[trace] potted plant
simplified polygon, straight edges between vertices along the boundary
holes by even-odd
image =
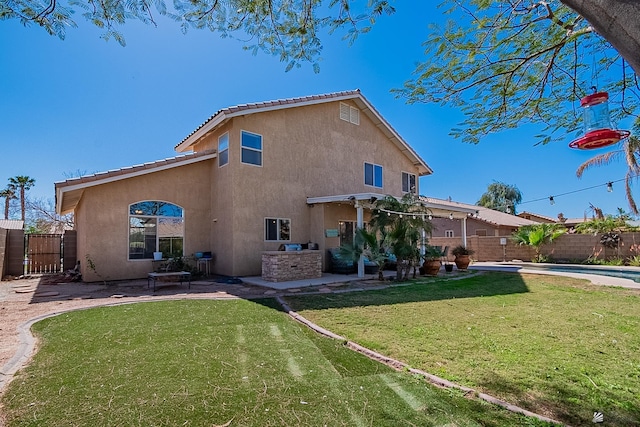
[[[445,267],[445,271],[449,273],[453,271],[453,264],[445,260],[444,267]]]
[[[423,256],[422,255],[423,260],[422,271],[427,275],[436,276],[440,270],[442,253],[441,249],[437,247],[427,245],[425,248],[425,252]]]
[[[463,245],[460,245],[453,248],[452,253],[455,257],[454,261],[458,270],[466,270],[470,262],[470,256],[475,252],[472,250],[467,248]]]

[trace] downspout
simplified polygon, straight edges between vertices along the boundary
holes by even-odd
[[[355,207],[357,211],[357,220],[356,225],[358,229],[362,229],[364,225],[363,218],[363,206],[357,200],[355,203]],[[364,265],[364,254],[361,254],[358,263],[358,278],[364,278],[364,274],[365,270]]]

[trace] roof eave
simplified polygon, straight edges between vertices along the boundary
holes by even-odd
[[[166,170],[216,158],[218,153],[214,151],[213,152],[191,155],[184,159],[178,159],[175,161],[154,165],[153,163],[134,166],[129,168],[105,172],[89,176],[54,183],[55,187],[56,201],[56,212],[59,214],[64,214],[72,212],[81,198],[84,191],[87,188],[109,183]],[[75,198],[70,201],[65,199],[65,196],[74,194]],[[177,158],[173,158],[169,160],[174,160]]]

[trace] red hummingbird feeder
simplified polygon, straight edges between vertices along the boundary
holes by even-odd
[[[598,92],[582,98],[580,103],[583,110],[584,127],[585,133],[583,136],[571,142],[568,147],[586,150],[605,147],[616,143],[630,135],[630,131],[612,129],[608,106],[608,92]]]

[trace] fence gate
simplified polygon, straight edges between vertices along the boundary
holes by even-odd
[[[62,260],[62,235],[58,234],[25,234],[26,243],[25,274],[33,274],[56,273],[63,271]]]

